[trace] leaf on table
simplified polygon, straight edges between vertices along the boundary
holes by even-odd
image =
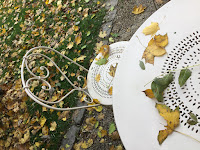
[[[155,97],[152,90],[150,89],[145,89],[147,90],[143,91],[147,97],[151,98],[151,99]]]
[[[110,45],[104,45],[100,47],[99,53],[101,53],[104,58],[108,58],[109,54],[110,47],[108,46]]]
[[[109,70],[110,72],[109,71],[110,76],[114,77],[115,75],[115,73],[117,68],[118,62],[115,66],[115,67],[112,65],[111,65]]]
[[[188,69],[182,69],[180,73],[179,77],[178,81],[179,79],[179,83],[180,87],[182,87],[191,75],[192,72]]]
[[[159,102],[162,102],[163,100],[163,93],[164,91],[173,80],[173,75],[171,72],[169,73],[163,77],[161,78],[155,78],[151,85],[151,90],[152,90],[155,97]]]
[[[166,33],[165,35],[161,36],[163,35],[158,35],[153,38],[149,41],[148,45],[143,54],[142,58],[145,58],[145,62],[147,63],[154,64],[154,57],[158,57],[163,56],[166,52],[165,48],[164,50],[165,46],[169,45],[168,44],[168,37]]]
[[[192,113],[189,113],[190,117],[187,121],[188,124],[192,125],[196,125],[198,122],[196,115]]]
[[[108,91],[109,95],[112,95],[113,87],[111,86]]]
[[[150,26],[145,27],[142,32],[146,35],[153,35],[151,36],[155,35],[155,34],[160,28],[159,29],[159,24],[156,22],[152,22]]]
[[[97,74],[95,78],[95,79],[98,83],[100,80],[100,76],[101,78],[100,74]]]
[[[101,58],[103,59],[99,59],[96,63],[98,65],[103,65],[107,63],[109,61],[105,58]]]
[[[137,6],[139,7],[135,6],[134,7],[132,13],[136,14],[136,15],[141,13],[145,11],[144,10],[147,8],[141,5]]]
[[[113,123],[111,123],[109,127],[109,135],[111,135],[116,129],[115,124]]]
[[[168,135],[172,133],[176,127],[180,124],[180,119],[179,121],[180,114],[179,107],[175,107],[177,108],[174,110],[172,110],[167,106],[163,104],[156,104],[156,108],[158,109],[160,115],[167,121],[167,125],[165,130],[160,130],[158,136],[159,145],[160,144],[162,144],[164,140],[168,137]]]
[[[140,60],[139,65],[142,70],[145,70],[145,66],[142,60],[141,62]]]
[[[101,38],[105,38],[107,35],[106,31],[100,31],[99,36]]]

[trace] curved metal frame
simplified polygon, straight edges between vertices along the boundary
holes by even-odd
[[[92,107],[98,106],[101,104],[96,104],[94,105],[77,107],[69,108],[61,108],[53,107],[47,104],[55,104],[60,102],[66,98],[69,95],[75,91],[79,91],[83,92],[89,97],[91,101],[87,101],[86,99],[83,100],[87,103],[93,103],[93,99],[86,89],[88,87],[82,88],[78,87],[73,84],[69,79],[61,70],[52,59],[45,55],[40,53],[30,53],[37,49],[47,49],[55,52],[63,57],[72,63],[80,67],[84,70],[88,72],[88,69],[75,62],[66,56],[62,54],[56,50],[52,48],[44,46],[38,46],[40,47],[35,47],[31,49],[27,52],[23,58],[21,69],[21,78],[23,87],[28,96],[36,102],[41,105],[50,109],[58,110],[63,111],[72,110],[76,109]],[[47,79],[49,76],[49,71],[45,66],[41,66],[40,69],[42,70],[46,70],[47,73],[48,74],[43,77],[35,75],[30,69],[28,65],[28,61],[26,60],[33,56],[40,56],[44,57],[52,62],[53,64],[65,78],[73,88],[73,89],[60,99],[56,101],[52,102],[49,102],[51,101],[41,99],[32,93],[30,89],[29,88],[29,82],[33,80],[38,80],[43,82],[47,84],[47,88],[46,86],[42,86],[42,88],[43,90],[51,92],[54,91],[51,85],[44,79]],[[25,81],[24,76],[24,70],[25,66],[27,70],[33,77],[28,79],[29,80]],[[85,77],[82,76],[78,76],[77,79],[80,80]]]

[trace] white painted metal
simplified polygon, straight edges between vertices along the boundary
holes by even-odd
[[[96,64],[97,60],[94,60],[90,67],[87,78],[88,91],[92,97],[99,100],[101,104],[108,105],[112,105],[113,102],[112,95],[109,95],[108,91],[111,86],[113,86],[113,77],[109,75],[109,70],[111,65],[113,65],[115,67],[118,62],[119,64],[119,61],[121,57],[122,52],[124,51],[125,47],[128,43],[127,41],[122,41],[110,45],[110,48],[108,62],[104,65],[98,65]],[[96,75],[97,75],[100,74],[100,80],[98,83],[95,79]],[[97,55],[96,59],[99,59],[102,55],[101,53]]]
[[[200,63],[200,20],[196,18],[200,18],[200,0],[173,0],[165,5],[151,16],[137,31],[130,40],[126,49],[123,54],[122,58],[118,67],[114,81],[113,101],[114,115],[118,130],[125,147],[128,150],[186,150],[190,149],[195,150],[199,149],[200,145],[197,141],[175,132],[166,139],[162,145],[158,145],[157,137],[159,130],[164,129],[163,123],[166,126],[166,121],[160,116],[155,106],[155,101],[146,97],[142,91],[151,87],[149,83],[145,88],[144,85],[155,78],[155,77],[172,69],[180,69],[183,67],[192,66]],[[199,96],[200,80],[199,82],[200,75],[199,66],[192,68],[192,75],[183,88],[180,88],[178,81],[179,72],[176,72],[174,81],[165,92],[165,96],[164,103],[173,109],[179,105],[181,113],[180,118],[181,123],[177,130],[200,140],[200,124],[192,126],[186,123],[189,117],[188,113],[193,112],[198,118],[200,121],[200,101]],[[157,34],[163,34],[167,33],[169,38],[169,45],[166,47],[167,53],[164,57],[156,57],[154,65],[149,64],[145,64],[147,70],[142,70],[139,66],[139,62],[142,58],[142,55],[145,49],[141,44],[141,43],[146,46],[152,37],[141,34],[143,29],[151,24],[151,22],[159,22],[160,29]]]
[[[51,48],[43,46],[36,47],[29,50],[25,55],[23,59],[21,70],[21,77],[24,90],[25,90],[29,97],[39,104],[43,106],[48,108],[62,111],[67,110],[71,110],[90,107],[99,106],[100,104],[96,104],[94,105],[77,107],[69,108],[57,108],[50,105],[52,104],[56,104],[60,102],[66,98],[69,95],[75,91],[80,91],[86,94],[90,99],[90,101],[89,102],[86,98],[85,101],[87,103],[91,103],[93,102],[93,98],[100,98],[99,100],[101,104],[106,104],[107,104],[107,100],[105,103],[104,97],[97,97],[92,93],[90,96],[91,90],[96,91],[94,86],[90,85],[90,81],[94,81],[95,83],[95,80],[91,78],[90,74],[95,74],[95,70],[96,71],[100,68],[108,67],[108,64],[118,63],[119,59],[118,57],[120,56],[122,51],[123,51],[124,45],[125,42],[118,42],[120,43],[111,44],[110,47],[110,56],[106,65],[102,65],[101,67],[95,66],[95,60],[92,65],[94,67],[90,67],[90,70],[88,70],[82,66],[72,60],[59,52]],[[44,76],[37,76],[33,73],[29,67],[29,62],[33,56],[41,56],[51,61],[53,64],[60,72],[65,78],[69,84],[73,87],[73,89],[60,99],[56,101],[52,102],[48,100],[44,100],[38,97],[29,89],[30,85],[30,82],[34,80],[38,80],[43,82],[46,83],[47,87],[43,86],[42,87],[43,90],[51,92],[53,91],[53,89],[46,79],[48,78],[50,74],[48,69],[44,66],[39,67],[42,70],[44,70],[48,73]],[[59,55],[60,55],[66,59],[80,67],[87,72],[88,72],[89,76],[89,83],[85,88],[81,88],[74,85],[69,79],[61,70],[52,59],[45,55],[37,52],[33,53],[34,50],[40,50],[38,49],[45,50],[49,50],[53,51]],[[26,67],[27,71],[33,76],[26,81],[25,82],[24,75],[24,69]],[[109,68],[107,68],[105,73],[103,74],[108,74],[108,72]],[[78,80],[85,77],[79,76]],[[109,104],[112,105],[112,101],[110,101]],[[97,58],[100,56],[98,54]],[[88,89],[90,90],[89,92],[88,94]],[[111,95],[110,98],[112,98]]]

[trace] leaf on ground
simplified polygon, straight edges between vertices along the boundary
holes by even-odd
[[[141,62],[140,60],[139,65],[142,70],[145,70],[145,66],[142,60]]]
[[[75,60],[80,61],[82,61],[87,57],[83,55],[79,57]]]
[[[74,43],[73,42],[69,42],[67,46],[67,49],[71,49],[73,47]]]
[[[192,113],[189,113],[190,117],[187,121],[188,124],[192,125],[196,125],[198,122],[196,115]]]
[[[76,35],[75,42],[77,45],[81,43],[82,38],[82,34],[80,33],[77,37]]]
[[[100,74],[97,74],[95,78],[95,79],[98,83],[100,80],[100,76],[101,78]]]
[[[152,90],[150,89],[145,89],[147,90],[143,91],[147,97],[152,98],[154,98],[155,97]]]
[[[180,73],[179,77],[178,81],[179,79],[179,83],[180,87],[182,87],[191,75],[192,72],[188,69],[182,69]]]
[[[105,38],[107,35],[106,31],[100,31],[99,36],[101,38]]]
[[[159,24],[156,22],[152,22],[150,26],[148,26],[143,29],[143,33],[146,35],[153,35],[151,36],[155,35],[155,34],[160,28],[159,29]]]
[[[96,63],[98,65],[103,65],[107,63],[109,61],[105,58],[101,58],[103,59],[99,59]]]
[[[102,106],[96,106],[98,107],[94,107],[94,108],[97,112],[101,112],[103,108]]]
[[[81,148],[86,149],[90,147],[90,145],[91,147],[93,143],[93,139],[89,139],[87,142],[85,141],[81,144]]]
[[[115,40],[111,37],[108,39],[110,40],[108,41],[113,43],[114,41]]]
[[[134,7],[132,13],[136,14],[136,15],[141,13],[145,11],[144,10],[147,8],[141,5],[137,6],[139,7],[135,6]]]
[[[22,144],[26,143],[29,139],[30,135],[30,134],[29,130],[27,130],[23,137],[24,138],[22,138],[18,141]]]
[[[111,135],[116,129],[115,124],[113,123],[111,123],[109,127],[109,135]]]
[[[167,51],[163,48],[168,44],[168,37],[166,33],[164,36],[160,35],[156,36],[156,38],[152,38],[149,42],[147,47],[144,52],[142,58],[145,58],[145,62],[147,63],[154,64],[154,59],[155,55],[157,57],[163,56],[166,52]]]
[[[151,85],[151,90],[152,90],[155,97],[159,102],[162,102],[163,100],[163,92],[173,80],[173,75],[171,72],[169,73],[163,77],[161,78],[155,78]]]
[[[114,86],[111,86],[108,91],[108,94],[111,95],[112,95],[113,87]]]
[[[110,76],[114,77],[115,75],[115,73],[117,68],[118,62],[115,66],[115,68],[112,64],[110,67],[109,72]]]
[[[50,131],[55,131],[57,126],[57,124],[54,120],[51,124]]]
[[[172,110],[167,106],[163,104],[156,104],[156,108],[158,109],[160,115],[167,121],[167,125],[165,130],[160,130],[158,136],[159,145],[160,144],[162,144],[164,140],[168,137],[168,135],[172,133],[176,127],[180,124],[180,119],[179,121],[180,114],[179,107],[175,107],[177,108],[174,110]]]
[[[43,127],[47,119],[43,116],[40,118],[40,126]]]

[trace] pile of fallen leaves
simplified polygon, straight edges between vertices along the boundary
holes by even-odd
[[[87,68],[89,67],[90,61],[93,56],[102,20],[105,14],[103,4],[100,0],[96,3],[89,0],[49,0],[29,1],[13,0],[1,1],[0,12],[0,55],[1,59],[0,66],[0,79],[1,89],[4,89],[5,93],[1,99],[0,110],[0,149],[29,149],[58,149],[59,145],[64,133],[70,122],[70,113],[66,111],[60,112],[47,109],[29,99],[22,88],[20,77],[20,69],[23,56],[29,49],[38,46],[47,46],[55,49]],[[50,96],[52,101],[56,101],[65,94],[72,88],[66,81],[62,75],[56,69],[50,61],[36,57],[28,64],[35,74],[40,75],[44,75],[47,73],[39,68],[40,65],[45,66],[50,70],[50,75],[48,81],[56,91]],[[47,51],[43,51],[39,49],[37,52],[45,53],[49,57],[54,60],[65,74],[75,85],[80,85],[76,81],[79,74],[86,75],[86,73],[78,67],[65,60],[53,52]],[[45,92],[40,90],[43,83],[35,80],[31,84],[31,91],[42,98],[47,97]],[[56,107],[71,107],[75,105],[78,98],[77,93],[73,93],[70,97],[63,102],[60,102]],[[25,70],[25,79],[31,77],[29,73]]]

